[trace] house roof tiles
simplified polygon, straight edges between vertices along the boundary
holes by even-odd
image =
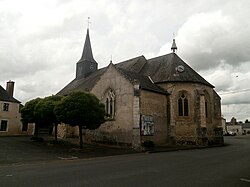
[[[8,94],[6,90],[0,85],[0,101],[12,102],[17,103],[22,103],[16,99]]]
[[[121,73],[125,75],[127,79],[131,81],[131,82],[135,80],[139,81],[140,88],[142,89],[151,91],[163,94],[167,94],[167,92],[165,91],[160,87],[153,83],[149,76],[147,76],[149,77],[145,76],[126,70],[121,68],[117,68]]]
[[[178,55],[174,53],[169,54],[147,60],[144,56],[141,56],[115,64],[115,67],[123,73],[131,82],[131,79],[136,79],[140,81],[141,88],[163,93],[163,89],[162,89],[156,85],[157,83],[168,82],[187,82],[198,83],[206,85],[210,87],[215,88],[214,87],[182,60]],[[101,75],[106,71],[107,67],[99,69],[88,76],[89,77],[79,79],[75,79],[72,81],[60,91],[57,93],[60,95],[64,95],[71,91],[76,90],[81,90],[90,91],[94,87],[95,83],[99,80]],[[181,67],[181,70],[177,69]]]

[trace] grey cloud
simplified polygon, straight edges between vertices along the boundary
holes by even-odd
[[[0,67],[1,71],[0,78],[1,85],[5,86],[5,81],[11,79],[16,82],[16,97],[22,101],[26,101],[35,97],[54,94],[75,77],[75,66],[81,55],[87,27],[87,17],[91,16],[90,32],[93,51],[100,68],[109,64],[111,54],[114,63],[141,55],[145,55],[149,58],[156,56],[160,50],[160,55],[169,53],[174,31],[178,48],[178,55],[216,87],[219,94],[227,92],[249,88],[248,83],[250,79],[250,46],[249,34],[250,30],[250,24],[246,18],[250,17],[249,7],[250,1],[220,0],[201,1],[193,0],[188,1],[183,0],[171,1],[159,0],[155,1],[145,0],[133,1],[129,0],[123,1],[99,0],[95,1],[89,0],[57,0],[37,1],[29,4],[25,1],[21,3],[22,7],[16,7],[20,1],[8,0],[8,5],[0,10]],[[224,106],[232,106],[238,103],[249,103],[248,97],[233,95],[222,95],[223,110],[227,111]],[[38,14],[33,10],[39,6]],[[232,107],[226,107],[232,111]]]
[[[224,111],[223,114],[225,119],[227,119],[227,121],[230,121],[232,117],[236,117],[237,121],[245,121],[246,119],[250,119],[250,105],[248,104],[232,104],[230,105],[222,105],[222,111]]]
[[[221,95],[222,99],[223,97],[222,101],[223,106],[224,105],[239,104],[250,104],[250,98],[249,98],[245,96],[249,94],[249,92],[245,91],[247,92],[237,93],[233,93],[229,94],[231,93],[225,95]]]
[[[200,13],[193,16],[182,26],[178,32],[177,38],[181,44],[181,47],[186,50],[182,50],[181,52],[192,64],[196,68],[200,70],[211,69],[223,63],[229,64],[236,67],[240,64],[245,62],[249,60],[250,56],[249,45],[250,47],[250,41],[245,38],[240,36],[244,36],[250,32],[250,27],[246,27],[242,30],[242,25],[237,22],[241,22],[232,15],[226,15],[221,11],[216,11],[211,13]],[[245,19],[245,16],[250,16],[250,13],[246,12],[246,15],[240,19]]]

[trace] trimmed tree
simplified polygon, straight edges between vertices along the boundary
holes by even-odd
[[[89,93],[81,92],[71,92],[71,93],[63,98],[56,106],[54,111],[59,121],[72,126],[78,126],[79,128],[79,141],[80,147],[82,150],[83,146],[82,131],[83,128],[91,130],[97,129],[104,121],[105,113],[105,108],[104,104],[100,103],[99,99],[94,95]]]
[[[49,126],[54,126],[55,128],[55,141],[57,141],[57,126],[59,122],[54,112],[54,109],[57,104],[58,103],[59,103],[62,98],[62,96],[51,95],[53,96],[44,97],[46,98],[42,99],[36,104],[34,114],[36,118],[41,124]]]
[[[41,98],[38,98],[31,100],[27,102],[21,110],[21,119],[22,123],[35,123],[35,127],[34,136],[37,137],[38,137],[38,128],[39,122],[35,115],[35,108],[38,102],[42,100]]]

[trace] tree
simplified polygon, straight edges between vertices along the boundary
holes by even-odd
[[[55,128],[55,141],[57,141],[57,126],[59,122],[54,112],[54,109],[57,104],[62,98],[62,96],[51,95],[53,96],[46,97],[43,99],[39,100],[34,109],[34,113],[35,117],[41,124],[49,126],[54,126]]]
[[[80,147],[82,150],[83,146],[82,133],[82,128],[88,129],[91,130],[97,129],[104,121],[105,113],[105,109],[104,104],[100,103],[99,99],[95,96],[93,94],[82,92],[73,92],[63,98],[57,105],[54,110],[57,117],[60,121],[66,124],[68,124],[72,126],[78,126],[79,128],[79,139]]]
[[[35,130],[34,134],[37,138],[38,136],[38,123],[39,123],[37,118],[36,117],[34,112],[35,110],[35,108],[37,104],[41,99],[42,98],[37,98],[32,100],[31,100],[27,102],[21,110],[21,119],[22,123],[35,123]]]
[[[247,119],[246,118],[245,123],[249,123],[249,120]]]

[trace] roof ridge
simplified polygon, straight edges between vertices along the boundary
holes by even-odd
[[[148,62],[150,60],[154,60],[158,58],[161,58],[165,56],[169,56],[174,54],[178,56],[176,53],[169,53],[167,54],[166,54],[158,56],[148,59],[147,58]]]
[[[144,58],[146,60],[147,60],[144,55],[140,55],[140,56],[135,57],[122,61],[119,62],[114,65],[117,65],[128,61],[132,61],[132,60]]]
[[[153,83],[151,78],[148,76],[131,71],[128,70],[123,68],[117,67],[114,68],[126,77],[125,78],[129,80],[131,83],[134,80],[138,80],[140,83],[141,90],[142,89],[159,93],[163,94],[167,94],[167,90],[166,92],[164,89],[157,85]]]

